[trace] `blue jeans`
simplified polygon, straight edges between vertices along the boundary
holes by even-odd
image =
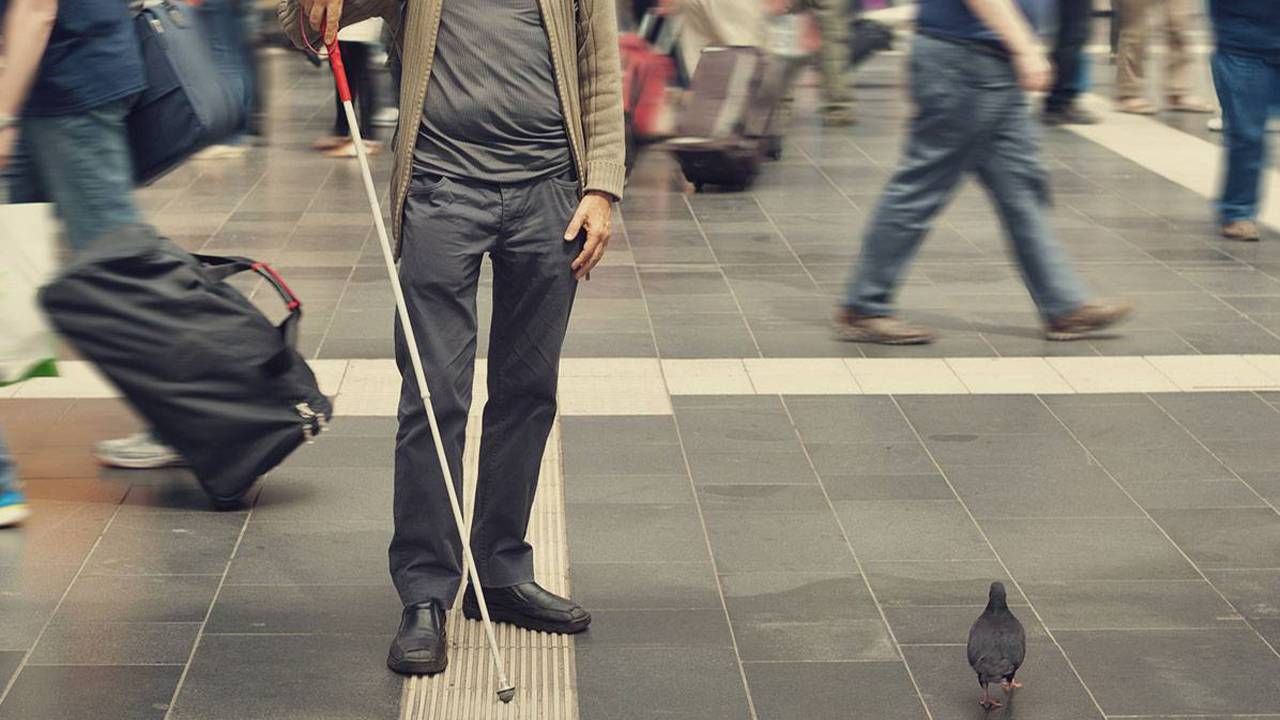
[[[0,432],[0,495],[12,490],[17,490],[17,480],[15,467],[4,440],[3,434]]]
[[[1257,218],[1261,169],[1267,165],[1267,123],[1269,114],[1280,113],[1280,59],[1267,59],[1217,50],[1212,59],[1213,78],[1223,113],[1223,134],[1225,142],[1227,164],[1221,197],[1217,203],[1217,212],[1222,223]]]
[[[198,7],[200,21],[207,37],[214,63],[222,81],[241,102],[245,110],[245,124],[236,130],[241,133],[247,130],[254,110],[256,76],[254,51],[247,39],[248,31],[244,8],[250,8],[252,3],[229,0],[204,0]],[[230,140],[233,144],[238,141],[238,137]]]
[[[977,48],[917,35],[911,57],[911,91],[916,109],[905,154],[878,204],[865,234],[860,259],[848,285],[845,306],[866,315],[891,315],[894,292],[936,215],[944,208],[967,173],[973,173],[987,191],[995,205],[1031,295],[1042,316],[1053,320],[1083,306],[1086,293],[1053,235],[1048,221],[1049,190],[1025,93],[1019,88],[1012,65],[1005,59]]]
[[[19,171],[24,174],[11,187],[11,198],[14,203],[52,201],[65,226],[68,241],[74,250],[83,250],[97,237],[122,226],[139,222],[140,216],[133,199],[133,170],[124,119],[132,100],[119,100],[73,115],[22,118],[21,130],[26,161]]]

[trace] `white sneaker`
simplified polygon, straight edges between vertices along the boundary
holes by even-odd
[[[102,464],[111,467],[130,469],[151,469],[186,465],[185,460],[176,450],[162,443],[149,432],[141,432],[127,437],[100,442],[95,446],[94,455]]]
[[[242,157],[248,152],[248,147],[244,145],[230,145],[220,144],[208,146],[199,152],[192,158],[196,160],[207,160],[234,159]]]
[[[1210,131],[1219,132],[1223,131],[1223,119],[1220,115],[1212,118],[1207,122],[1207,126]],[[1280,133],[1280,117],[1273,117],[1268,120],[1267,128],[1267,132]]]

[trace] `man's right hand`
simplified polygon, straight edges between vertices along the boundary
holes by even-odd
[[[1040,92],[1049,90],[1053,82],[1053,69],[1042,49],[1036,47],[1025,52],[1015,54],[1013,59],[1019,83],[1023,90],[1030,92]]]
[[[343,0],[298,0],[301,8],[313,30],[323,32],[323,38],[326,45],[330,44],[336,40],[343,7]]]

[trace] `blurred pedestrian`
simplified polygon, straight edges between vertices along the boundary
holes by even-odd
[[[64,225],[65,235],[74,252],[84,251],[98,237],[142,219],[133,197],[133,171],[125,124],[128,109],[145,84],[142,61],[127,4],[95,0],[9,0],[0,2],[4,15],[5,68],[0,75],[0,170],[13,157],[19,124],[26,158],[9,192],[13,203],[52,201]],[[181,456],[146,432],[98,444],[94,454],[105,464],[131,468],[160,467],[182,463]]]
[[[807,7],[816,17],[821,38],[818,62],[821,81],[821,97],[820,112],[823,123],[828,126],[841,127],[852,125],[855,121],[853,92],[847,79],[847,74],[850,64],[849,53],[851,28],[849,6],[849,0],[799,0],[800,7]]]
[[[23,494],[19,488],[16,468],[10,455],[2,433],[0,431],[0,528],[10,527],[21,523],[30,516],[30,511]]]
[[[662,4],[666,13],[677,13],[684,19],[678,44],[683,68],[689,77],[693,76],[703,49],[710,46],[737,46],[764,47],[766,38],[765,6],[762,0],[663,0]]]
[[[257,61],[249,28],[252,21],[250,17],[255,11],[253,0],[194,0],[202,28],[206,34],[214,63],[224,84],[244,107],[244,123],[227,141],[206,148],[197,155],[195,159],[224,159],[242,157],[249,150],[249,139],[257,111]]]
[[[904,156],[881,198],[863,238],[861,257],[853,270],[846,295],[834,321],[838,338],[848,341],[890,344],[916,344],[932,342],[933,333],[894,318],[893,300],[900,281],[932,223],[966,175],[972,172],[993,199],[1029,291],[1045,322],[1046,337],[1052,340],[1075,340],[1116,323],[1130,312],[1124,304],[1093,304],[1053,235],[1048,216],[1049,189],[1025,93],[1046,90],[1053,73],[1026,15],[1039,3],[1031,0],[921,0],[911,61],[911,92],[916,108]]]
[[[1054,67],[1054,83],[1046,98],[1042,120],[1049,125],[1080,124],[1094,124],[1101,120],[1098,115],[1080,106],[1077,102],[1086,74],[1084,47],[1089,38],[1092,15],[1092,0],[1058,0],[1057,14],[1058,20],[1052,59]]]
[[[374,120],[377,103],[377,85],[372,73],[372,61],[373,51],[382,39],[383,21],[377,17],[343,28],[338,35],[340,48],[357,117],[358,125],[368,153],[372,155],[381,153],[381,145],[375,141],[378,124]],[[342,103],[335,93],[335,117],[332,136],[320,137],[312,146],[329,157],[344,158],[354,158],[356,154],[354,144],[350,141],[348,120]]]
[[[1117,109],[1123,112],[1137,114],[1155,114],[1159,108],[1145,96],[1144,81],[1150,30],[1149,13],[1154,6],[1160,13],[1166,36],[1166,61],[1162,84],[1167,109],[1174,112],[1210,113],[1214,110],[1212,106],[1191,93],[1190,78],[1193,60],[1190,51],[1189,27],[1194,7],[1192,0],[1114,0],[1120,19],[1117,60],[1116,95]],[[1275,12],[1275,4],[1273,0],[1271,12]]]
[[[1221,195],[1216,204],[1222,237],[1234,240],[1255,241],[1261,239],[1256,219],[1259,207],[1261,172],[1267,165],[1267,127],[1270,114],[1280,115],[1280,9],[1274,0],[1210,0],[1210,11],[1216,43],[1212,64],[1214,82],[1223,112],[1223,135],[1225,143],[1226,167]]]

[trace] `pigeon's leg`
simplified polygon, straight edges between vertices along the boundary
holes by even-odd
[[[1023,684],[1012,677],[1005,679],[1002,683],[1002,688],[1007,694],[1013,690],[1022,688]]]
[[[1002,706],[1002,703],[995,699],[990,694],[988,685],[983,684],[983,693],[978,703],[984,708],[988,710]]]

